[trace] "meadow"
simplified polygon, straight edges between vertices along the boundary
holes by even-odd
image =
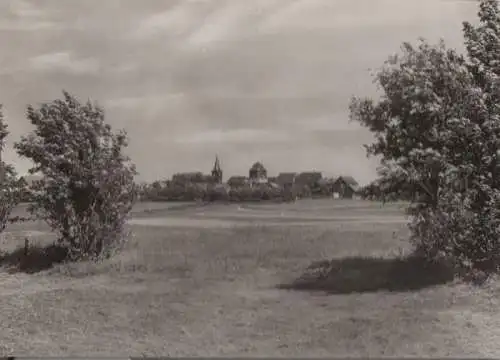
[[[481,288],[456,282],[444,269],[424,267],[417,261],[405,257],[410,251],[402,203],[383,206],[374,202],[339,200],[304,200],[287,204],[216,204],[204,206],[192,204],[139,203],[134,209],[129,224],[131,236],[123,250],[102,263],[42,264],[37,268],[12,268],[12,258],[27,236],[32,245],[49,243],[55,238],[42,222],[10,225],[2,236],[0,247],[5,252],[1,259],[3,268],[0,274],[0,353],[79,356],[161,355],[182,356],[471,356],[493,357],[500,355],[500,324],[498,306],[499,287],[493,282]],[[25,209],[19,208],[14,212],[21,215]]]

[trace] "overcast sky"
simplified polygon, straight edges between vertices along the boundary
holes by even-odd
[[[90,98],[105,107],[107,119],[114,127],[127,129],[131,139],[129,151],[144,181],[163,178],[180,171],[210,171],[216,152],[220,157],[225,175],[244,175],[255,160],[263,161],[269,172],[320,170],[332,175],[350,174],[363,183],[373,178],[377,162],[366,158],[362,144],[371,141],[370,133],[349,121],[347,107],[351,95],[363,96],[376,94],[369,68],[378,68],[390,54],[397,52],[402,41],[415,41],[420,35],[435,43],[442,37],[450,47],[461,48],[461,21],[475,18],[476,3],[472,1],[430,0],[117,0],[9,0],[0,0],[0,43],[3,49],[0,55],[0,97],[11,132],[10,144],[31,127],[25,117],[26,103],[35,104],[60,97],[63,88],[84,100]],[[3,158],[14,163],[22,174],[30,164],[17,158],[10,145]]]

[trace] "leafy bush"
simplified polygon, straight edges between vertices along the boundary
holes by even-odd
[[[12,165],[6,163],[0,159],[0,232],[4,231],[8,223],[18,220],[10,217],[13,208],[21,201],[22,195],[23,184],[18,177]],[[1,104],[0,107],[0,154],[2,153],[5,145],[5,140],[8,135],[7,125],[4,120]]]
[[[412,199],[414,203],[409,209],[412,219],[410,226],[412,233],[411,240],[418,252],[429,260],[445,259],[468,273],[478,271],[488,274],[500,271],[500,106],[500,12],[496,0],[481,0],[479,7],[479,26],[464,23],[464,34],[468,60],[452,50],[446,48],[443,42],[434,47],[421,40],[417,49],[408,43],[402,44],[403,55],[391,57],[375,78],[385,93],[377,103],[370,99],[353,99],[350,108],[352,118],[371,130],[375,136],[375,142],[366,147],[368,154],[382,157],[380,177],[373,188],[368,190],[385,199],[392,197]]]
[[[15,144],[18,154],[31,160],[35,164],[30,173],[41,173],[44,178],[33,185],[34,202],[30,208],[30,212],[44,219],[59,235],[60,244],[68,247],[70,258],[74,260],[88,258],[95,259],[109,254],[113,247],[124,240],[124,227],[126,218],[132,207],[136,197],[134,180],[135,168],[123,151],[127,145],[127,137],[125,132],[113,133],[110,126],[104,122],[104,110],[89,102],[83,105],[67,92],[63,92],[64,99],[43,104],[38,109],[28,106],[27,116],[35,130]]]
[[[500,207],[500,194],[497,190],[488,195],[490,203],[484,203],[484,207],[480,209],[474,208],[474,203],[477,199],[478,192],[474,188],[459,192],[450,186],[443,189],[440,193],[440,198],[438,204],[435,208],[422,206],[420,203],[410,207],[409,212],[414,215],[410,224],[411,234],[411,241],[415,247],[417,253],[434,262],[443,260],[453,264],[458,271],[467,275],[478,271],[482,273],[489,274],[498,272],[500,263]],[[490,191],[484,188],[485,193]]]

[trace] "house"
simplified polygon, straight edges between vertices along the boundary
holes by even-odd
[[[308,197],[316,194],[321,191],[320,182],[323,177],[321,172],[311,171],[313,172],[303,172],[297,175],[295,179],[295,188],[300,192],[302,197]]]
[[[20,180],[25,182],[28,187],[31,187],[34,183],[38,181],[43,180],[43,176],[34,174],[35,175],[28,175],[20,177]]]
[[[22,176],[19,178],[20,182],[24,188],[28,193],[31,192],[33,186],[38,182],[44,179],[43,175],[35,174],[33,175],[28,175]]]
[[[280,190],[282,187],[278,184],[275,182],[268,182],[268,185],[270,189],[276,190]]]
[[[185,173],[178,173],[173,175],[172,178],[172,182],[176,184],[181,184],[183,185],[189,183],[200,183],[204,182],[204,174],[201,172],[187,172]]]
[[[32,195],[33,197],[33,192],[32,186],[39,181],[43,180],[44,179],[43,175],[38,174],[28,175],[22,176],[19,178],[21,186],[22,186],[23,190],[21,196],[21,202],[30,202],[33,200]]]
[[[277,177],[276,182],[277,184],[284,188],[291,188],[295,183],[296,178],[298,173],[294,172],[283,172],[285,173],[280,173]]]
[[[248,184],[248,178],[244,176],[233,176],[228,179],[227,184],[231,187],[240,187],[245,185]]]
[[[331,197],[333,195],[333,191],[334,185],[336,178],[330,177],[326,178],[324,178],[320,179],[317,183],[319,189],[319,193],[323,196]]]
[[[314,172],[303,172],[299,174],[295,177],[295,183],[302,185],[306,185],[310,187],[313,187],[317,185],[323,177],[321,172],[316,172],[312,171]]]
[[[359,185],[355,179],[351,176],[339,176],[333,184],[333,194],[341,198],[347,198],[352,199],[361,189]]]
[[[216,156],[214,165],[212,169],[211,174],[203,174],[201,171],[193,172],[177,173],[172,176],[172,183],[180,185],[193,184],[202,184],[206,185],[211,184],[218,184],[222,183],[222,178],[223,174],[218,156]]]
[[[276,178],[276,183],[283,192],[282,193],[286,200],[293,200],[297,198],[297,194],[299,193],[296,188],[295,180],[297,173],[293,172],[285,172],[277,174],[279,175]]]

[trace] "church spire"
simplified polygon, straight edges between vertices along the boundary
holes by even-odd
[[[212,176],[216,181],[217,183],[221,183],[222,181],[222,177],[223,173],[221,168],[220,166],[220,162],[217,154],[216,156],[214,166],[212,172]]]

